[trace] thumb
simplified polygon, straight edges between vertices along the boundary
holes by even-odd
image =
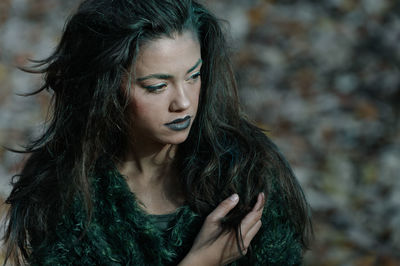
[[[228,214],[230,210],[231,210],[235,207],[239,200],[239,198],[237,194],[235,193],[228,198],[223,201],[217,206],[215,210],[211,212],[208,216],[208,219],[212,222],[219,222],[219,220]]]

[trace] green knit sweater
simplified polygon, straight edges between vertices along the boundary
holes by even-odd
[[[122,175],[118,171],[113,163],[109,160],[105,160],[98,165],[94,178],[94,211],[93,220],[83,238],[79,238],[84,229],[85,213],[79,201],[75,200],[70,214],[65,214],[57,226],[57,230],[45,241],[31,241],[32,251],[29,261],[31,265],[142,265],[177,265],[189,251],[197,234],[206,218],[197,214],[187,205],[178,208],[176,216],[165,230],[159,229],[151,218],[139,206],[134,194],[130,190]],[[262,227],[252,241],[253,253],[253,262],[249,261],[248,255],[230,264],[234,266],[245,265],[301,265],[302,250],[298,237],[295,233],[282,203],[282,196],[276,189],[269,192],[262,219]]]

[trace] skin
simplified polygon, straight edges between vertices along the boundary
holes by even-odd
[[[179,199],[179,195],[176,170],[170,167],[178,145],[187,139],[190,129],[196,116],[201,85],[200,71],[201,67],[201,55],[199,42],[189,31],[181,34],[174,34],[173,38],[165,37],[151,41],[142,46],[137,59],[131,70],[131,76],[125,79],[124,88],[130,87],[130,110],[134,123],[131,133],[132,144],[128,148],[128,152],[122,163],[118,167],[121,173],[126,176],[128,185],[136,195],[147,207],[148,212],[154,214],[169,213],[178,207],[183,199]],[[191,125],[183,131],[174,131],[164,125],[176,119],[186,117],[188,114],[191,118]]]
[[[241,255],[238,249],[235,231],[232,230],[226,234],[221,235],[220,237],[210,244],[206,244],[210,238],[221,230],[220,220],[224,217],[236,206],[239,201],[239,197],[235,200],[228,198],[220,203],[213,212],[208,215],[200,231],[196,237],[193,246],[185,258],[180,262],[179,266],[188,266],[192,265],[203,266],[210,266],[225,265],[239,259]],[[266,200],[264,194],[260,193],[258,196],[256,203],[252,210],[245,217],[241,222],[240,227],[243,239],[243,247],[241,243],[242,254],[246,254],[250,243],[262,226],[261,218]]]
[[[191,32],[185,32],[181,34],[176,34],[171,38],[165,37],[149,42],[141,48],[138,58],[133,68],[134,77],[125,79],[124,88],[130,87],[130,112],[134,121],[131,135],[133,141],[122,164],[118,166],[120,172],[127,177],[127,183],[138,199],[147,205],[146,211],[152,214],[161,214],[168,213],[180,206],[179,197],[179,186],[176,182],[177,178],[176,171],[171,166],[177,145],[185,141],[188,136],[191,125],[185,130],[176,132],[168,128],[164,124],[183,117],[190,115],[193,123],[197,112],[201,83],[199,74],[201,66],[200,44]],[[206,244],[210,238],[221,229],[220,220],[230,212],[237,204],[239,200],[226,199],[219,204],[215,210],[208,215],[189,252],[179,265],[196,265],[201,266],[224,265],[239,258],[240,254],[236,244],[236,236],[234,230],[221,236],[215,241],[210,244]],[[241,248],[245,255],[249,244],[261,227],[261,218],[265,200],[264,194],[260,194],[254,208],[241,222],[240,229],[242,233],[244,244]]]

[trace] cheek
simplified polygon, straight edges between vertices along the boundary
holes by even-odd
[[[201,81],[199,81],[195,89],[196,94],[195,92],[194,97],[194,102],[196,105],[197,106],[199,100],[201,89]]]
[[[152,99],[136,98],[135,101],[132,101],[132,114],[135,121],[139,124],[146,127],[151,127],[162,122],[163,120],[163,115],[165,107],[164,106],[165,102],[160,99]]]
[[[135,121],[146,119],[146,116],[150,113],[149,107],[150,105],[140,97],[136,95],[133,95],[131,98],[131,112],[133,116]]]
[[[133,104],[133,115],[136,120],[141,121],[147,121],[152,120],[152,114],[153,114],[157,111],[150,107],[153,107],[149,104],[148,104],[141,102],[137,102]]]

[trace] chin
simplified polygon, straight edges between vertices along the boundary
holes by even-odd
[[[188,137],[188,133],[185,132],[185,134],[180,134],[176,136],[165,139],[165,143],[172,144],[176,145],[179,144],[183,143]]]
[[[176,139],[169,142],[169,144],[174,144],[175,145],[183,143],[185,140],[186,142],[187,136],[184,138]]]

